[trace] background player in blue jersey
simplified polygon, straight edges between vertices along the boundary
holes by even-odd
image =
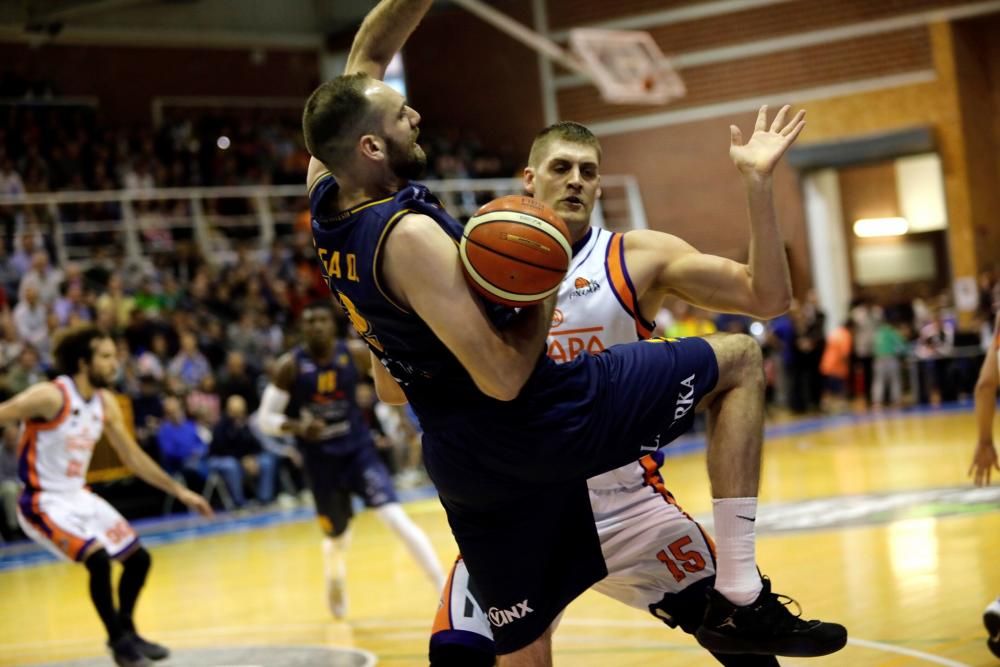
[[[762,583],[755,569],[753,531],[744,525],[754,522],[763,432],[763,379],[761,353],[755,341],[743,335],[623,345],[557,365],[543,354],[555,299],[515,312],[477,299],[465,281],[455,242],[463,230],[426,188],[413,183],[427,160],[417,143],[419,116],[398,93],[380,81],[390,60],[430,6],[430,0],[384,0],[365,18],[349,54],[346,74],[320,86],[306,103],[303,122],[306,143],[313,157],[308,176],[314,243],[325,278],[377,360],[374,374],[379,395],[388,401],[409,401],[424,427],[424,459],[474,583],[474,595],[490,616],[501,665],[550,665],[552,625],[567,603],[607,574],[588,499],[586,478],[629,463],[688,429],[696,405],[708,410],[711,427],[708,462],[720,548],[717,589],[697,638],[716,652],[817,655],[839,650],[847,640],[842,626],[797,620]],[[769,177],[777,158],[773,147],[791,142],[790,136],[764,130],[769,140],[745,151],[743,169],[754,176]],[[777,313],[786,307],[791,295],[785,272],[781,291],[767,297]]]
[[[302,312],[303,343],[279,359],[272,382],[265,388],[259,413],[259,427],[268,435],[293,434],[302,455],[307,482],[314,498],[318,519],[325,536],[322,543],[328,602],[333,616],[341,619],[346,613],[346,552],[350,541],[349,523],[353,515],[351,495],[358,495],[402,539],[419,565],[438,589],[443,583],[443,572],[428,538],[401,508],[387,468],[378,455],[372,435],[364,419],[356,394],[360,374],[347,341],[337,337],[332,302],[323,301],[309,304]],[[362,355],[368,356],[362,344]]]

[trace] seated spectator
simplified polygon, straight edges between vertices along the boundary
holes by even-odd
[[[38,287],[34,280],[26,279],[22,283],[22,298],[13,310],[13,319],[18,338],[27,344],[35,348],[42,356],[46,355],[50,345],[50,336],[48,322],[48,309],[40,300]]]
[[[168,373],[178,378],[189,388],[197,387],[204,376],[211,373],[211,368],[207,360],[198,347],[197,339],[194,333],[188,331],[181,334],[180,339],[180,349],[168,366]]]
[[[65,281],[61,286],[61,295],[54,303],[53,310],[58,326],[63,327],[84,322],[91,322],[93,318],[90,308],[85,302],[82,281]]]
[[[211,457],[226,458],[233,458],[239,461],[243,472],[248,476],[257,479],[257,500],[262,503],[269,503],[274,499],[278,460],[276,455],[263,449],[249,427],[246,402],[240,396],[232,395],[226,402],[225,414],[214,429],[210,452]]]
[[[24,276],[31,270],[32,266],[33,256],[38,248],[42,246],[41,237],[36,228],[30,228],[20,235],[20,243],[11,257],[11,261],[20,276]]]
[[[189,392],[186,397],[187,412],[193,417],[200,426],[211,432],[220,419],[221,409],[221,403],[219,394],[216,390],[215,379],[213,373],[203,376],[197,387]]]
[[[715,325],[704,310],[692,306],[683,301],[676,301],[672,309],[675,317],[673,324],[666,330],[665,335],[669,337],[678,337],[701,336],[715,333],[717,330]]]
[[[166,368],[169,363],[169,345],[165,332],[155,332],[151,338],[149,348],[140,353],[137,362],[137,367],[141,375],[147,375],[157,381],[162,381],[164,377]]]
[[[21,352],[24,348],[24,343],[19,339],[12,315],[9,310],[0,312],[0,373],[5,372],[14,361],[20,356]]]
[[[47,379],[38,354],[32,346],[26,345],[16,360],[7,371],[0,380],[0,384],[7,396],[12,396],[23,391],[32,385]]]
[[[122,276],[118,273],[112,273],[108,280],[107,286],[104,292],[98,297],[96,305],[98,310],[108,309],[113,314],[114,328],[122,329],[129,325],[131,313],[135,306],[135,302],[133,298],[125,293]]]
[[[217,457],[209,456],[208,446],[198,433],[195,423],[187,416],[179,399],[174,396],[169,396],[163,401],[164,417],[157,431],[157,437],[162,465],[166,471],[172,474],[187,473],[203,480],[212,472],[217,472],[224,480],[235,503],[240,506],[245,503],[242,487],[243,483],[243,475],[241,467],[237,459],[230,457]]]
[[[257,313],[252,310],[243,310],[237,322],[229,325],[226,334],[229,348],[242,353],[246,359],[259,359],[263,353],[266,345],[264,338],[265,334],[257,327]]]
[[[31,281],[37,286],[39,298],[44,305],[51,306],[60,295],[60,288],[64,279],[63,270],[51,266],[48,253],[44,250],[36,250],[31,257],[31,269],[23,276],[19,298],[24,298],[25,284]]]
[[[2,235],[0,235],[0,287],[2,287],[8,298],[18,292],[18,285],[21,279],[21,274],[13,262],[13,258],[8,252],[6,241]]]
[[[0,509],[3,513],[1,529],[5,539],[10,539],[18,534],[18,525],[16,513],[16,505],[21,486],[17,473],[18,467],[17,455],[18,441],[18,427],[9,424],[3,428],[2,439],[0,443]]]
[[[163,403],[161,399],[161,385],[154,376],[140,373],[138,380],[138,392],[131,396],[134,422],[137,440],[144,449],[149,449],[154,442],[160,423],[164,416]]]
[[[225,366],[220,375],[218,386],[218,394],[224,404],[232,395],[240,396],[244,401],[249,412],[256,411],[259,401],[255,380],[250,375],[247,370],[245,356],[240,352],[235,350],[228,353]]]

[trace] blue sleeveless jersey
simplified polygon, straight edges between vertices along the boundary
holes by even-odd
[[[385,240],[402,217],[412,212],[430,217],[457,242],[462,233],[462,225],[445,212],[437,199],[422,185],[410,184],[391,197],[365,203],[343,212],[331,212],[337,186],[333,178],[329,177],[315,185],[310,195],[314,243],[323,275],[356,329],[403,389],[425,428],[442,417],[454,417],[456,410],[473,411],[495,405],[496,401],[483,394],[458,360],[417,315],[395,303],[385,287],[381,263]],[[515,311],[483,300],[487,313],[497,328],[502,328]],[[539,348],[539,360],[543,364],[544,350]]]
[[[344,341],[338,341],[328,362],[319,364],[302,345],[291,351],[296,365],[296,373],[286,414],[294,419],[300,418],[302,411],[307,411],[326,424],[318,440],[297,441],[304,452],[338,455],[348,454],[372,443],[370,431],[356,400],[356,392],[359,375]]]

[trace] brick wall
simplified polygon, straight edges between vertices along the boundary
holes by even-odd
[[[263,61],[255,64],[248,49],[210,49],[81,45],[48,45],[36,48],[17,43],[0,43],[0,69],[34,80],[39,79],[53,82],[59,94],[70,96],[95,96],[99,98],[102,115],[117,122],[149,122],[152,97],[178,95],[299,97],[304,99],[319,82],[318,61],[316,52],[268,50]]]

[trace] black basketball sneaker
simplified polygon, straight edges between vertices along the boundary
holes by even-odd
[[[1000,598],[996,598],[986,609],[983,616],[983,621],[989,635],[987,642],[988,647],[995,656],[1000,658]]]
[[[135,633],[132,633],[133,644],[136,648],[143,656],[152,660],[162,660],[168,658],[170,653],[165,646],[149,641]]]
[[[763,590],[754,602],[745,606],[736,606],[713,588],[708,591],[709,600],[704,619],[695,636],[700,645],[711,651],[722,654],[738,653],[806,657],[822,656],[838,651],[846,645],[847,631],[843,625],[815,620],[805,620],[790,611],[788,605],[796,602],[790,598],[772,592],[770,579],[763,577]]]
[[[148,658],[141,654],[136,646],[132,635],[128,634],[124,634],[114,642],[109,642],[108,646],[111,650],[114,662],[119,667],[150,667],[152,664]]]

